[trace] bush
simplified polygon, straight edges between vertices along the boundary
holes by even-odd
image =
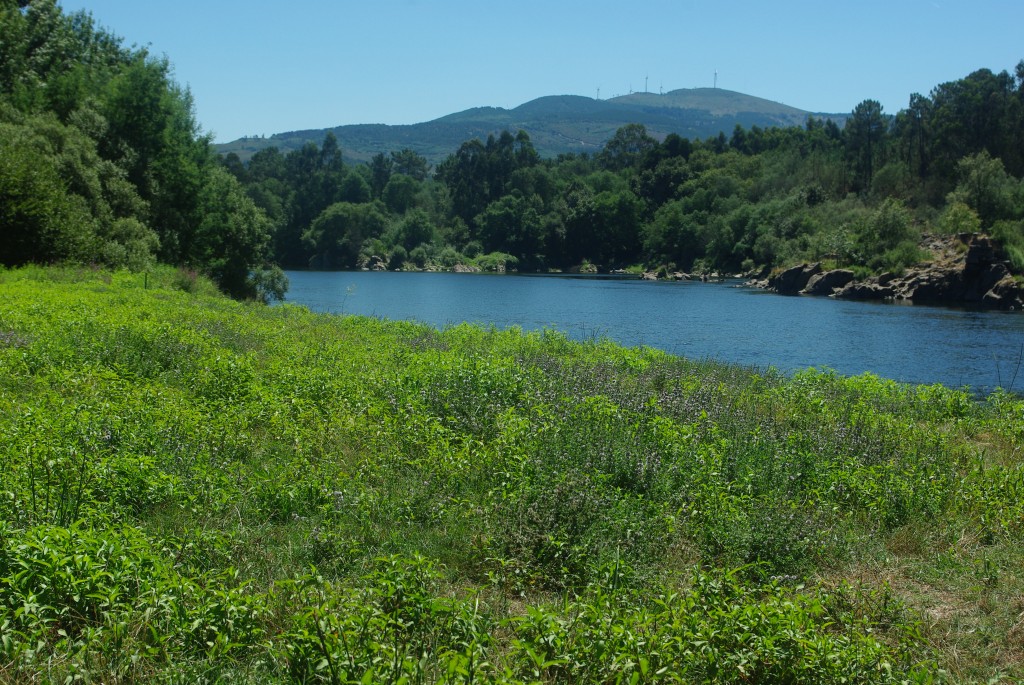
[[[476,265],[483,271],[504,273],[507,270],[513,270],[518,263],[518,259],[512,255],[499,252],[491,252],[491,253],[480,255],[473,260]]]

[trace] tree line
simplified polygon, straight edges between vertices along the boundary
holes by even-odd
[[[77,262],[143,270],[157,261],[207,272],[225,293],[242,298],[280,297],[285,286],[282,270],[271,265],[271,239],[276,225],[220,162],[210,140],[196,122],[191,95],[174,81],[169,60],[150,55],[146,49],[125,47],[121,39],[95,24],[88,12],[64,13],[55,0],[0,0],[0,259],[0,264],[12,266],[28,263]]]
[[[0,263],[67,261],[142,269],[157,261],[205,271],[232,297],[280,297],[286,284],[280,268],[492,269],[547,270],[659,269],[667,272],[754,271],[815,259],[864,271],[898,270],[922,260],[921,234],[987,231],[998,239],[1018,272],[1024,265],[1024,60],[1011,73],[983,69],[910,98],[908,107],[891,116],[873,99],[860,103],[843,124],[810,117],[801,128],[742,128],[701,141],[671,134],[658,141],[640,124],[624,125],[598,152],[541,159],[525,132],[507,132],[467,141],[435,167],[411,149],[379,153],[367,163],[347,164],[334,134],[286,154],[271,146],[243,162],[235,154],[219,157],[196,121],[191,95],[174,81],[170,62],[125,44],[82,12],[65,14],[54,0],[0,0]]]
[[[692,141],[673,134],[656,141],[640,124],[625,125],[595,154],[566,154],[542,160],[522,130],[467,141],[432,170],[425,159],[409,149],[376,155],[369,163],[345,166],[334,134],[286,154],[273,147],[256,152],[246,165],[232,152],[222,162],[275,223],[274,256],[289,268],[450,268],[461,263],[489,268],[510,266],[529,271],[634,268],[692,271],[749,271],[809,260],[826,260],[865,272],[902,269],[925,258],[918,245],[923,233],[991,232],[1001,243],[1018,271],[1024,266],[1024,60],[1013,75],[982,70],[934,88],[929,96],[913,95],[907,108],[890,117],[874,99],[858,104],[841,129],[835,122],[810,117],[802,128],[735,128],[731,135]]]

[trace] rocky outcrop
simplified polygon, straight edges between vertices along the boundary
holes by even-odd
[[[992,264],[977,272],[959,271],[938,267],[932,267],[919,271],[911,272],[907,276],[893,280],[896,299],[905,300],[922,303],[940,303],[953,302],[969,304],[979,304],[984,302],[989,291],[1010,273],[1002,264]]]
[[[812,277],[822,273],[822,266],[818,263],[809,265],[805,264],[790,268],[768,279],[767,286],[780,294],[795,295],[804,290]]]
[[[921,246],[932,254],[933,260],[899,275],[887,273],[856,281],[852,271],[842,269],[823,271],[820,264],[803,264],[786,270],[766,280],[750,281],[751,285],[772,289],[781,294],[801,294],[827,296],[843,299],[899,301],[950,306],[977,306],[1004,309],[1024,309],[1024,287],[1013,275],[994,242],[987,235],[966,234],[957,236],[926,236]]]
[[[881,298],[925,304],[979,306],[1005,309],[1021,309],[1024,305],[1024,289],[1013,277],[1006,262],[991,239],[982,235],[967,234],[949,238],[928,238],[926,245],[936,257],[933,261],[897,277],[891,276],[885,285],[893,292]],[[840,297],[845,295],[841,292],[835,295]]]
[[[598,266],[588,261],[585,261],[580,264],[572,266],[567,270],[567,273],[574,274],[596,274],[600,272]]]
[[[1014,309],[1019,310],[1024,309],[1024,293],[1020,283],[1011,275],[1007,275],[993,286],[985,295],[983,301],[986,305],[1001,309]]]
[[[891,287],[876,282],[868,281],[857,281],[850,283],[844,287],[834,292],[832,296],[841,299],[866,300],[891,300],[895,292]]]
[[[838,290],[846,286],[855,279],[852,271],[844,269],[834,269],[836,270],[824,271],[816,274],[809,279],[801,294],[817,295],[824,296],[831,295]]]

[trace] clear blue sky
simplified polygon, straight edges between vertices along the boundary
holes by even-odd
[[[481,0],[302,0],[267,2],[260,0],[60,0],[65,11],[90,10],[97,22],[125,40],[170,58],[178,82],[191,88],[200,124],[221,143],[238,137],[359,123],[412,124],[480,105],[510,108],[544,95],[573,94],[605,98],[634,91],[652,91],[711,86],[718,71],[718,86],[817,112],[848,112],[866,98],[879,100],[888,114],[904,109],[912,92],[927,94],[937,84],[958,79],[979,68],[1011,71],[1024,56],[1024,0],[801,0],[778,2],[747,0],[521,0],[498,3]]]

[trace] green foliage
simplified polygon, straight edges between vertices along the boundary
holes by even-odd
[[[340,202],[328,207],[314,220],[309,229],[303,236],[303,241],[313,254],[310,265],[319,268],[351,268],[356,266],[361,246],[365,240],[375,238],[383,234],[386,224],[386,217],[375,205]]]
[[[398,173],[394,173],[389,179],[382,192],[382,200],[390,211],[397,214],[403,214],[413,206],[419,186],[417,181],[413,177]]]
[[[544,241],[543,228],[537,206],[529,200],[519,195],[507,195],[492,203],[475,219],[483,249],[490,251],[507,251],[516,255],[533,256],[541,254],[544,249]]]
[[[4,227],[1,251],[5,265],[19,265],[31,261],[47,262],[65,259],[80,259],[89,254],[89,246],[95,234],[95,228],[84,204],[65,192],[57,167],[49,157],[34,147],[17,144],[18,131],[9,126],[0,126],[0,222]]]
[[[744,264],[773,267],[824,258],[854,269],[899,269],[917,261],[911,242],[948,205],[964,204],[976,213],[983,230],[1024,217],[1020,76],[980,70],[961,80],[937,86],[928,97],[912,95],[908,108],[888,118],[874,99],[858,104],[841,130],[835,122],[811,119],[793,128],[736,127],[731,134],[691,142],[672,133],[660,141],[637,122],[618,128],[595,155],[571,154],[543,161],[526,132],[508,131],[464,143],[437,167],[432,178],[426,157],[408,148],[375,155],[368,164],[345,168],[336,132],[284,154],[274,148],[259,150],[245,165],[236,153],[218,163],[196,121],[191,94],[173,81],[171,64],[98,29],[86,13],[65,15],[54,0],[4,7],[0,23],[5,38],[0,50],[0,108],[3,220],[10,229],[2,259],[7,265],[64,260],[143,270],[159,261],[204,271],[234,297],[272,297],[281,280],[263,288],[271,261],[287,267],[355,268],[361,257],[392,255],[399,246],[418,268],[451,268],[452,257],[438,260],[446,248],[458,254],[504,253],[529,270],[566,269],[588,261],[606,269],[639,264],[735,272]],[[913,230],[877,225],[881,219],[835,224],[829,219],[852,212],[891,214],[891,202],[902,202]],[[343,221],[332,207],[341,203],[364,208]],[[954,211],[942,231],[971,221]],[[1008,243],[1005,252],[1013,258],[1021,249]],[[242,186],[244,199],[222,172]],[[532,103],[541,111],[553,103]]]
[[[198,198],[202,220],[197,228],[191,254],[196,264],[204,267],[225,293],[237,298],[251,298],[257,295],[257,285],[250,271],[265,252],[271,229],[270,221],[245,193],[240,184],[227,171],[214,166]]]
[[[317,315],[293,306],[261,307],[215,298],[203,277],[163,266],[144,274],[35,267],[0,272],[0,615],[3,676],[133,681],[205,678],[319,682],[408,679],[442,682],[688,681],[928,682],[942,667],[964,682],[1022,675],[1005,648],[1012,643],[1020,581],[1022,403],[1005,391],[981,401],[963,392],[811,370],[786,377],[593,341],[575,344],[559,333],[485,330],[466,325],[439,331],[411,323]],[[954,607],[950,619],[926,617],[936,601]]]
[[[875,256],[868,260],[868,266],[889,271],[898,272],[923,260],[927,255],[917,246],[921,235],[913,224],[911,215],[901,201],[890,198],[884,201],[866,220],[862,225],[858,239],[860,254],[869,254],[874,252]]]
[[[970,234],[979,232],[982,223],[975,210],[962,202],[953,201],[945,209],[939,221],[939,230],[947,235]]]
[[[510,254],[498,252],[485,253],[472,258],[472,262],[484,271],[491,272],[503,272],[514,268],[518,263],[518,259],[514,256]]]
[[[996,221],[1009,219],[1017,212],[1024,211],[1024,208],[1014,207],[1014,194],[1019,191],[1022,182],[1008,175],[1001,159],[992,158],[986,150],[963,158],[957,166],[959,182],[948,198],[951,203],[961,203],[966,205],[976,213],[983,227],[988,228]]]
[[[789,128],[736,127],[731,135],[693,141],[671,134],[658,141],[640,124],[629,124],[612,133],[595,156],[570,154],[542,161],[526,133],[504,133],[462,143],[428,178],[426,160],[411,150],[378,154],[339,180],[322,170],[322,154],[312,142],[283,156],[275,147],[253,154],[249,169],[235,168],[237,178],[249,177],[249,192],[279,223],[274,252],[285,265],[324,264],[322,251],[300,239],[326,207],[339,200],[361,205],[378,199],[391,228],[349,249],[367,257],[400,254],[394,261],[401,268],[452,268],[454,260],[437,258],[445,250],[473,257],[482,251],[513,255],[523,271],[567,270],[586,262],[605,270],[634,265],[728,272],[822,260],[865,275],[882,270],[901,271],[929,258],[918,246],[922,232],[970,231],[974,225],[959,204],[977,213],[983,231],[1001,221],[1018,222],[1024,214],[1021,156],[1009,141],[1019,139],[1019,83],[1003,75],[981,72],[935,89],[931,99],[915,94],[906,109],[889,118],[874,99],[859,103],[841,131],[836,122],[813,119]],[[412,213],[417,224],[435,226],[430,240],[407,239],[400,228]],[[961,116],[998,123],[979,135]],[[352,268],[351,260],[327,261],[337,267]],[[224,164],[240,167],[229,155]],[[1008,244],[1007,255],[1020,250]]]
[[[395,173],[405,175],[421,182],[426,180],[429,172],[429,164],[423,156],[408,148],[404,148],[396,152],[391,152],[392,171]]]
[[[860,190],[865,190],[871,186],[878,163],[877,159],[881,154],[888,127],[879,102],[869,99],[858,104],[847,121],[844,131],[847,153],[852,160],[854,171]]]
[[[186,265],[208,271],[223,290],[239,298],[256,294],[249,272],[264,265],[272,224],[215,162],[208,137],[202,135],[193,115],[191,95],[172,81],[169,61],[152,57],[144,50],[123,48],[119,39],[95,27],[91,17],[83,12],[66,16],[55,2],[47,0],[19,7],[5,6],[0,14],[0,31],[5,35],[0,78],[0,188],[5,235],[0,260],[7,265],[64,261],[144,270],[153,266],[156,258],[173,265]]]
[[[1001,242],[1014,269],[1018,273],[1024,272],[1024,220],[1006,221],[997,222],[993,227],[992,232],[994,237]]]
[[[618,129],[615,134],[605,145],[601,152],[600,159],[602,165],[611,170],[619,170],[639,165],[646,155],[656,149],[658,142],[648,134],[646,128],[640,124],[629,124]]]
[[[410,251],[423,244],[433,243],[436,230],[429,216],[421,210],[416,210],[406,214],[395,226],[394,234],[389,236],[390,242],[396,246],[400,245]]]

